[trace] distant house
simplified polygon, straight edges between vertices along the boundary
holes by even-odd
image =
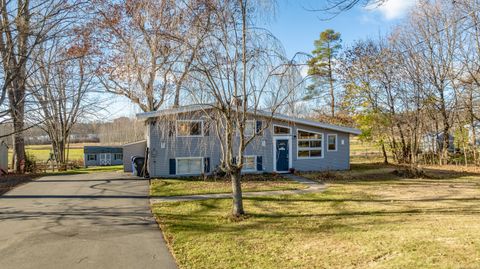
[[[350,135],[360,135],[360,130],[278,114],[274,114],[269,128],[263,128],[269,119],[270,114],[257,111],[256,115],[250,112],[245,128],[246,135],[256,134],[255,139],[245,149],[243,173],[257,173],[268,172],[287,173],[292,169],[303,171],[345,170],[350,168]],[[208,116],[211,111],[210,106],[193,105],[138,114],[137,117],[146,121],[147,146],[149,150],[147,165],[150,176],[157,177],[165,176],[172,177],[191,175],[210,174],[221,164],[221,143],[216,136],[214,126]]]
[[[119,165],[123,164],[123,151],[122,147],[98,146],[84,146],[84,163],[85,167],[92,166],[102,166]]]
[[[469,124],[464,126],[468,131],[468,140],[471,145],[473,145],[480,146],[480,122],[476,121],[477,122],[474,122],[473,126]],[[475,133],[475,138],[474,135],[474,131]]]
[[[143,141],[139,141],[123,145],[123,154],[124,172],[132,172],[133,167],[131,163],[132,161],[131,159],[133,156],[144,157],[145,155],[147,145],[147,141],[145,140],[141,140]]]
[[[420,142],[420,150],[425,153],[437,153],[441,151],[443,147],[444,140],[444,136],[443,132],[439,132],[441,133],[428,133],[423,136]],[[454,140],[454,136],[450,134],[448,136],[448,150],[449,152],[453,152],[455,151]]]
[[[7,174],[8,172],[8,148],[7,144],[3,141],[0,141],[0,175]]]

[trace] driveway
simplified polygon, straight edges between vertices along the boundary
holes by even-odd
[[[122,173],[97,173],[91,174],[56,176],[45,177],[19,187],[0,197],[0,268],[163,268],[176,268],[175,262],[170,254],[149,208],[148,193],[148,181],[138,179]]]

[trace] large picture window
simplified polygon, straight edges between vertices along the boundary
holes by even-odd
[[[185,120],[181,120],[183,121],[177,121],[176,127],[177,131],[177,136],[184,137],[196,137],[201,136],[204,134],[202,133],[203,127],[203,121]]]
[[[202,162],[203,158],[177,158],[176,161],[177,166],[176,169],[176,173],[180,175],[199,174],[201,174],[203,169],[202,168]]]
[[[302,158],[323,158],[323,147],[322,149],[323,134],[319,133],[311,132],[300,130],[298,130],[297,135],[297,157],[301,159]]]

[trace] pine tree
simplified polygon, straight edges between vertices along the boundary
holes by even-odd
[[[308,73],[312,78],[313,83],[308,86],[308,90],[307,99],[312,99],[321,96],[322,88],[329,88],[330,102],[331,116],[335,117],[335,98],[334,85],[335,81],[334,74],[334,65],[333,61],[341,48],[341,34],[331,29],[328,29],[320,33],[320,38],[314,41],[315,48],[312,52],[313,58],[308,62],[309,68]]]

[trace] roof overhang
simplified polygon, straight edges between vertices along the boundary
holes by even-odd
[[[354,128],[346,127],[330,124],[315,121],[299,118],[277,113],[272,113],[258,110],[254,112],[248,111],[247,113],[254,115],[265,117],[271,117],[274,119],[301,124],[309,126],[321,128],[355,135],[361,135],[361,130]],[[175,114],[193,112],[215,108],[213,106],[208,104],[206,105],[193,105],[176,108],[167,109],[156,111],[142,113],[136,114],[136,118],[145,120],[149,118],[153,118],[163,116],[173,115]]]

